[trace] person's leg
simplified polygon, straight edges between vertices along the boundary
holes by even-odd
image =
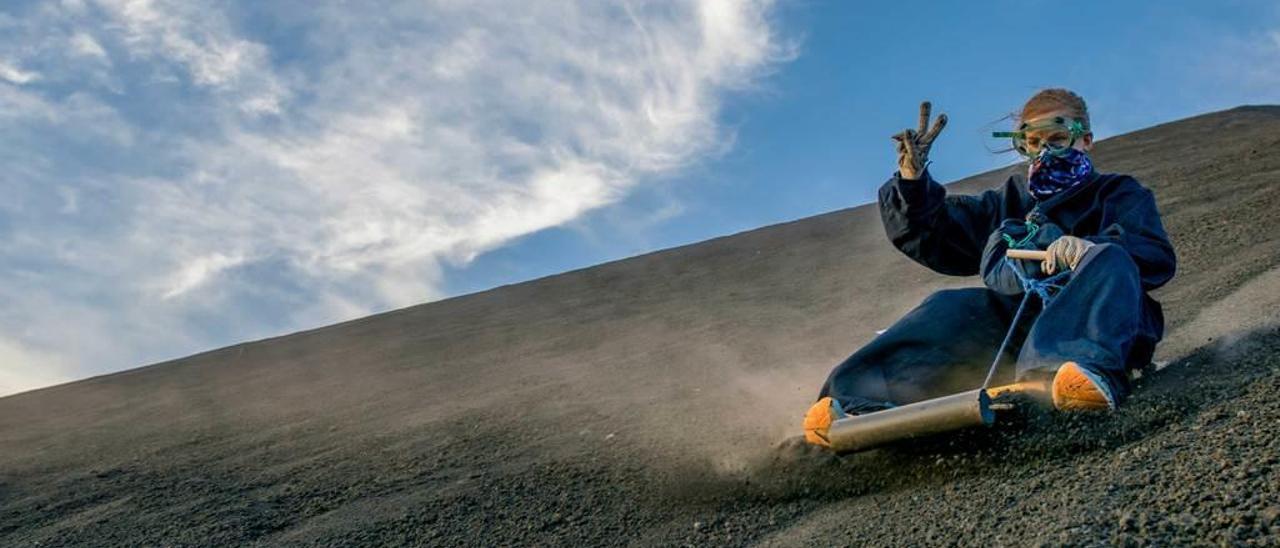
[[[979,387],[1007,330],[1018,301],[985,288],[946,289],[935,293],[880,335],[836,367],[822,388],[818,398],[830,396],[836,400],[843,411],[850,413],[864,413],[950,394]]]
[[[1019,379],[1051,376],[1068,360],[1107,381],[1117,404],[1129,391],[1127,367],[1135,360],[1149,359],[1151,350],[1161,337],[1162,323],[1158,318],[1159,312],[1143,294],[1136,265],[1123,248],[1112,244],[1101,244],[1091,248],[1064,286],[1043,310],[1035,321],[1018,358]]]

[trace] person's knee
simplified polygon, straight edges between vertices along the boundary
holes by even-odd
[[[1104,243],[1097,244],[1090,248],[1077,268],[1078,273],[1089,272],[1091,276],[1095,272],[1101,275],[1112,274],[1128,274],[1137,272],[1137,265],[1124,247],[1116,244]]]
[[[921,305],[939,302],[955,303],[960,302],[978,302],[984,300],[988,291],[986,288],[951,288],[938,290],[928,296]]]

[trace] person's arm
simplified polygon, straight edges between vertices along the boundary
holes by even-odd
[[[1015,219],[1006,219],[988,238],[981,262],[981,273],[985,285],[994,291],[1007,295],[1018,295],[1024,292],[1020,278],[1012,269],[1017,267],[1026,278],[1039,279],[1045,276],[1039,261],[1027,260],[1006,261],[1005,257],[1009,248],[1008,241],[1020,242],[1027,240],[1019,249],[1043,249],[1049,244],[1062,236],[1064,231],[1055,224],[1047,223],[1037,226],[1033,235],[1026,221]]]
[[[988,237],[999,224],[1000,205],[1005,199],[1005,191],[1009,186],[986,191],[978,195],[948,195],[945,188],[932,179],[926,169],[919,180],[904,179],[897,172],[879,190],[879,202],[882,220],[887,236],[895,247],[917,262],[937,272],[950,275],[965,276],[979,274],[981,261]]]
[[[1019,279],[1009,263],[1004,260],[1008,247],[1007,243],[1003,236],[1007,231],[1003,228],[992,232],[985,247],[981,264],[981,273],[985,285],[992,290],[1005,295],[1018,295],[1024,292],[1023,288]]]
[[[1176,255],[1163,226],[1152,192],[1134,181],[1134,185],[1126,185],[1125,189],[1107,199],[1109,214],[1104,220],[1099,234],[1088,236],[1084,239],[1097,243],[1110,243],[1119,245],[1127,251],[1137,265],[1143,288],[1149,291],[1161,287],[1174,276],[1176,269]]]

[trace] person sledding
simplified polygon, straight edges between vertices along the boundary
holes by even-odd
[[[944,274],[962,276],[981,275],[986,287],[940,290],[833,369],[803,421],[806,441],[829,447],[828,429],[840,418],[874,412],[947,395],[982,382],[992,355],[1006,337],[1028,281],[1061,278],[1049,303],[1035,305],[1014,329],[1006,352],[1015,362],[1014,380],[1046,381],[1055,408],[1065,411],[1113,410],[1129,395],[1129,370],[1147,365],[1164,330],[1161,306],[1147,294],[1172,279],[1176,260],[1151,192],[1130,175],[1097,173],[1088,154],[1094,142],[1085,100],[1066,89],[1045,89],[1028,100],[1017,117],[1017,130],[996,135],[1012,139],[1013,148],[1029,160],[1026,176],[1013,175],[1000,186],[977,195],[952,195],[928,174],[928,152],[947,121],[941,114],[930,128],[930,103],[922,103],[918,128],[895,134],[899,170],[880,188],[879,201],[885,231],[895,247],[920,264]],[[1044,261],[1012,261],[1004,259],[1009,249],[1045,250]]]

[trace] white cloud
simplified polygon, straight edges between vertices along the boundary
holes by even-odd
[[[0,78],[14,84],[20,85],[29,83],[40,78],[40,74],[32,71],[25,71],[6,61],[0,58]]]
[[[237,38],[226,29],[219,14],[203,11],[198,3],[167,2],[161,6],[150,0],[107,0],[100,3],[125,29],[124,38],[134,53],[150,56],[168,57],[186,66],[196,83],[204,85],[227,85],[260,64],[264,49],[261,45]],[[200,28],[208,24],[211,28]]]
[[[106,51],[92,36],[84,32],[76,32],[70,39],[70,44],[71,50],[74,54],[96,58],[102,60],[107,60],[108,58]]]
[[[179,296],[196,288],[218,274],[243,263],[245,258],[238,256],[230,256],[215,252],[189,260],[173,275],[171,280],[161,297],[166,300]]]
[[[1257,32],[1218,33],[1213,36],[1211,42],[1196,48],[1189,54],[1192,61],[1186,75],[1189,87],[1204,90],[1204,94],[1212,97],[1231,96],[1231,100],[1264,103],[1275,102],[1280,84],[1280,72],[1274,69],[1280,62],[1280,28]],[[1280,10],[1271,17],[1275,21],[1280,21]],[[1225,105],[1214,105],[1219,108]]]
[[[19,342],[0,336],[0,396],[35,388],[69,381],[75,378],[68,374],[68,364],[60,357],[52,353],[33,350],[25,347]]]
[[[271,4],[186,1],[102,0],[91,10],[80,3],[45,6],[0,43],[0,55],[52,69],[41,77],[76,89],[70,96],[0,90],[0,103],[29,105],[24,115],[0,116],[0,136],[18,144],[0,156],[11,167],[0,175],[0,189],[13,198],[0,211],[0,298],[16,303],[0,320],[0,330],[26,326],[18,342],[48,349],[72,332],[79,343],[64,355],[81,373],[98,372],[442,297],[442,271],[530,233],[564,224],[625,197],[637,186],[724,150],[733,139],[716,121],[724,94],[751,86],[789,53],[769,24],[767,0],[672,0],[657,2],[384,2],[373,9],[342,2],[319,3],[302,12]],[[277,19],[293,33],[274,43],[243,24]],[[117,63],[74,64],[58,56],[106,59],[109,51]],[[49,35],[60,36],[45,47],[24,47]]]
[[[121,39],[134,57],[173,63],[183,68],[194,84],[214,88],[227,95],[227,99],[237,104],[242,112],[255,115],[279,113],[280,103],[285,100],[286,90],[276,77],[268,59],[269,49],[266,45],[238,36],[218,2],[142,0],[98,0],[98,4],[118,26]]]

